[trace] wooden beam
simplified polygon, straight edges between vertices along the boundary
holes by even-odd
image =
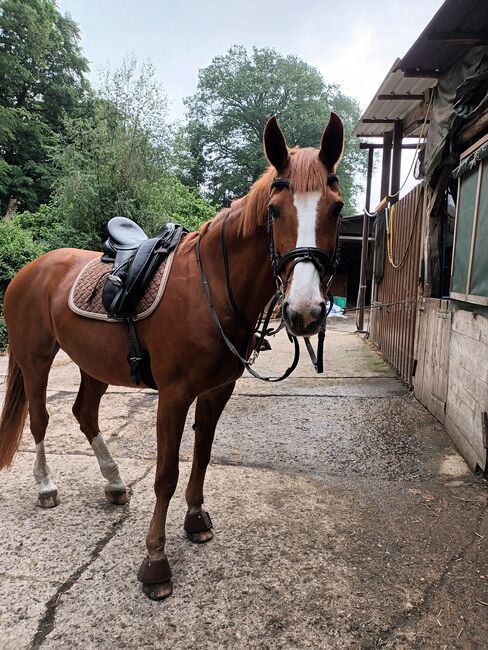
[[[466,143],[475,137],[488,127],[488,109],[481,114],[477,116],[471,120],[461,132],[460,139],[462,143]]]
[[[358,331],[363,331],[364,321],[364,311],[366,294],[367,276],[366,272],[368,252],[370,221],[369,213],[370,209],[371,191],[374,156],[374,150],[369,148],[368,157],[367,178],[365,204],[365,209],[363,215],[362,246],[361,252],[360,275],[357,304],[359,308],[357,327]]]
[[[428,40],[445,41],[453,43],[482,44],[488,40],[488,32],[465,32],[457,31],[445,32],[439,31],[441,32],[432,32],[427,35]]]
[[[409,136],[411,132],[416,130],[420,124],[424,121],[428,105],[425,102],[414,107],[403,119],[403,125],[404,137]]]
[[[372,124],[376,123],[381,124],[394,124],[397,120],[398,119],[380,118],[364,118],[360,121],[365,124]]]
[[[408,100],[418,100],[423,101],[425,98],[424,94],[412,94],[408,93],[404,94],[396,94],[392,93],[390,94],[382,94],[378,95],[377,99],[381,101],[394,100],[401,100],[399,101]]]
[[[391,158],[391,153],[393,137],[393,131],[388,131],[383,136],[383,144],[382,167],[381,183],[380,198],[383,198],[389,195],[390,189],[390,180]]]
[[[360,143],[360,149],[383,149],[383,144],[381,143]],[[411,143],[405,144],[405,143],[401,145],[403,149],[415,149],[417,148],[417,144]]]
[[[404,77],[415,78],[415,77],[422,78],[439,78],[442,74],[440,68],[430,69],[423,69],[419,68],[411,69],[413,68],[408,68],[404,70],[403,69]]]
[[[403,123],[400,121],[395,123],[393,135],[393,148],[392,163],[391,186],[391,194],[394,195],[391,202],[393,204],[398,202],[401,178],[401,158],[403,134]]]

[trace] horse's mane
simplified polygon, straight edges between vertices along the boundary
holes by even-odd
[[[318,150],[313,148],[296,148],[289,151],[290,155],[290,161],[286,169],[280,176],[289,180],[294,192],[325,191],[327,187],[327,172],[325,167],[318,157]],[[270,165],[253,185],[247,195],[232,202],[231,210],[240,211],[240,232],[245,237],[252,235],[258,226],[263,225],[265,221],[271,183],[278,174],[274,166]],[[224,208],[211,219],[203,224],[197,232],[191,233],[185,237],[182,243],[182,247],[193,246],[198,235],[206,232],[214,221],[227,212],[229,208]]]
[[[326,192],[327,184],[327,171],[318,156],[318,150],[313,148],[296,148],[289,151],[290,155],[290,161],[286,169],[280,176],[289,180],[294,192],[300,193],[318,190]],[[266,212],[269,199],[269,194],[272,181],[278,175],[276,169],[270,165],[261,176],[253,185],[246,196],[237,200],[233,204],[242,206],[243,213],[241,219],[241,231],[244,236],[250,235],[257,227],[265,222]]]

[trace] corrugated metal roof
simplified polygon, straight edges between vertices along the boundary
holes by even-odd
[[[488,43],[488,3],[484,0],[446,0],[404,57],[400,61],[399,68],[407,74],[422,74],[422,72],[436,71],[441,75],[448,71],[456,61],[460,59],[468,49],[477,44]]]
[[[488,41],[488,2],[484,0],[446,0],[404,57],[396,60],[353,132],[354,136],[381,137],[384,133],[393,129],[393,124],[381,122],[369,123],[363,120],[378,119],[404,120],[406,116],[423,103],[420,99],[394,100],[379,100],[377,96],[387,94],[412,94],[416,95],[424,93],[437,84],[437,77],[445,72],[474,45]],[[418,135],[420,126],[409,135]]]
[[[383,119],[398,120],[403,119],[417,106],[423,103],[420,99],[391,100],[379,100],[378,95],[416,95],[423,94],[436,84],[436,80],[431,78],[406,78],[401,71],[392,71],[400,64],[400,59],[397,59],[374,96],[373,99],[361,118],[353,133],[354,136],[375,137],[381,137],[385,132],[393,129],[393,124],[386,124],[382,122],[372,123],[365,123],[364,119]]]

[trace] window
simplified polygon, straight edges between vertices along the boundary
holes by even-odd
[[[458,197],[456,215],[450,297],[461,301],[488,306],[488,136],[486,136],[461,155],[461,163],[454,173],[454,177],[458,178]]]

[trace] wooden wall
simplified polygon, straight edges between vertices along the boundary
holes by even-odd
[[[417,302],[419,282],[419,271],[422,239],[424,190],[420,183],[396,204],[392,233],[392,264],[385,255],[383,282],[374,286],[374,299],[372,303],[376,303],[376,307],[372,311],[370,326],[370,338],[379,348],[386,359],[398,372],[407,385],[412,386],[412,374],[414,367],[414,338],[416,326]]]
[[[449,375],[445,426],[454,442],[473,469],[477,466],[487,471],[487,449],[488,441],[483,430],[483,413],[488,412],[488,318],[471,312],[458,309],[453,312],[449,351]]]
[[[416,344],[416,370],[414,380],[415,396],[445,427],[453,441],[474,471],[477,467],[487,472],[487,432],[484,432],[483,413],[488,413],[488,318],[462,309],[454,309],[448,300],[430,299],[423,298],[421,303],[417,321]]]
[[[413,381],[415,396],[443,425],[445,422],[448,387],[449,355],[449,345],[451,329],[451,314],[448,300],[422,298],[417,318],[416,345],[415,355],[416,363],[415,375]]]

